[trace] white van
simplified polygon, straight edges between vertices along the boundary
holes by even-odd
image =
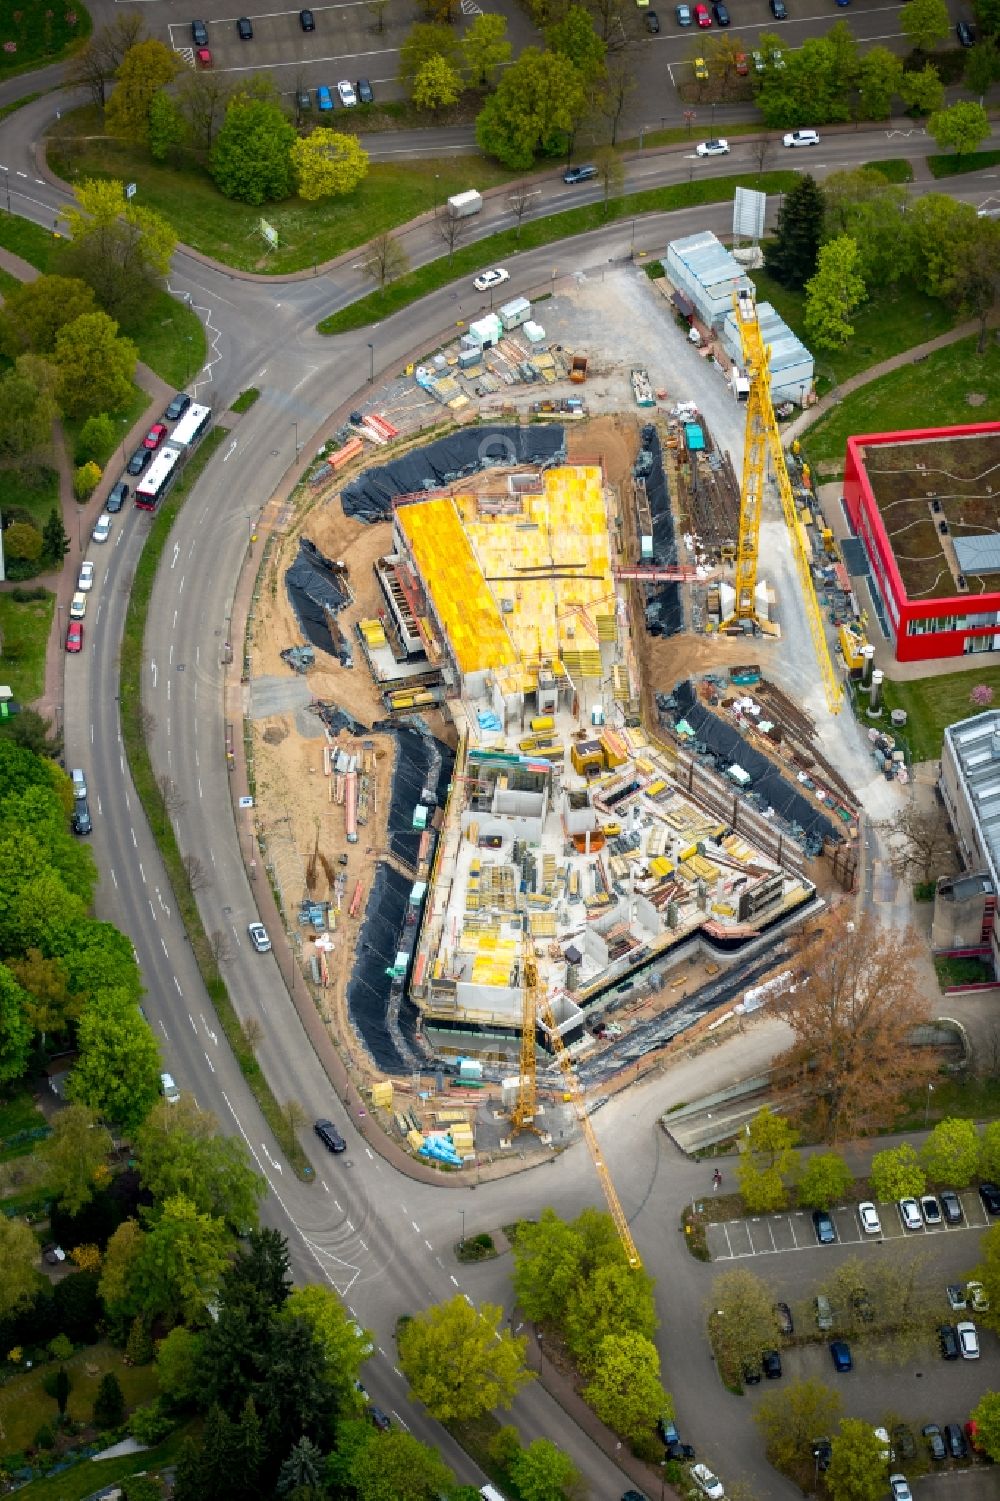
[[[75,799],[80,800],[86,799],[87,795],[87,787],[84,772],[80,769],[73,769],[71,772],[71,778]]]

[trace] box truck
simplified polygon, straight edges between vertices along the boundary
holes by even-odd
[[[482,208],[482,196],[477,190],[469,190],[449,197],[447,201],[450,214],[452,218],[463,218],[479,213]]]

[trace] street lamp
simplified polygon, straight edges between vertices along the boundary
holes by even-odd
[[[434,173],[434,214],[436,218],[437,211],[438,199],[439,173]]]
[[[925,1111],[925,1129],[927,1128],[929,1121],[929,1112],[931,1097],[934,1087],[932,1083],[928,1083],[927,1088]]]
[[[120,418],[123,428],[122,441],[121,446],[122,462],[124,466],[126,461],[125,450],[125,441],[127,436],[128,424],[128,418]]]
[[[4,173],[6,193],[6,211],[11,214],[11,200],[9,174],[9,170],[5,165],[2,169]]]
[[[464,1208],[459,1211],[461,1218],[462,1229],[461,1234],[460,1249],[464,1250],[465,1242],[465,1213]]]
[[[294,442],[296,457],[300,451],[297,432],[297,420],[293,420]]]
[[[374,384],[374,346],[372,342],[368,342],[368,346],[370,354],[370,365],[369,384]]]

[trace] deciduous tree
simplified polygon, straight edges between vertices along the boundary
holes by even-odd
[[[308,135],[295,141],[291,149],[291,156],[298,186],[298,196],[310,202],[326,197],[343,195],[352,192],[367,176],[369,159],[355,135],[341,133],[318,127]]]
[[[210,1112],[201,1110],[191,1095],[183,1095],[179,1101],[158,1100],[137,1135],[136,1144],[141,1179],[156,1201],[161,1203],[175,1194],[184,1194],[200,1212],[223,1220],[233,1229],[243,1231],[256,1225],[259,1201],[266,1190],[266,1182],[255,1170],[242,1139],[220,1135],[217,1118]]]
[[[105,120],[109,132],[142,144],[148,143],[150,107],[157,92],[172,81],[184,67],[179,55],[164,43],[154,38],[135,43],[125,54],[116,74],[116,86],[105,110]]]
[[[853,336],[854,328],[849,320],[866,297],[865,283],[859,267],[859,249],[855,240],[848,236],[839,236],[820,247],[816,274],[806,284],[805,326],[814,344],[825,349],[842,349]]]
[[[980,96],[980,102],[989,90],[1000,78],[1000,46],[995,35],[983,35],[969,51],[965,65],[965,83],[970,92]]]
[[[410,29],[400,48],[400,82],[411,92],[416,78],[424,64],[432,57],[441,56],[454,67],[458,67],[460,60],[459,42],[453,30],[446,26],[426,23],[416,23]]]
[[[136,11],[119,11],[113,20],[98,30],[67,65],[65,81],[67,87],[85,87],[90,91],[93,103],[102,110],[105,103],[107,85],[115,75],[127,52],[144,38],[144,18]]]
[[[604,1336],[628,1330],[639,1333],[652,1341],[657,1327],[652,1279],[643,1271],[630,1268],[622,1261],[596,1267],[590,1277],[580,1283],[564,1312],[562,1322],[568,1345],[582,1367],[589,1369]]]
[[[444,56],[436,55],[427,59],[421,66],[414,79],[411,94],[412,102],[416,107],[433,113],[451,107],[457,103],[461,95],[461,78],[459,72]]]
[[[799,1205],[812,1209],[827,1210],[844,1195],[853,1183],[853,1173],[847,1163],[837,1152],[818,1153],[809,1159],[797,1184],[797,1198]]]
[[[938,43],[946,39],[950,30],[950,21],[944,0],[909,0],[902,7],[899,14],[900,27],[913,49],[927,53],[931,52]]]
[[[507,18],[499,13],[485,12],[475,16],[463,35],[460,44],[462,62],[471,86],[477,90],[493,85],[500,69],[509,62],[512,54],[512,45],[507,39]]]
[[[147,300],[150,289],[163,283],[176,242],[174,231],[160,214],[126,198],[122,181],[88,179],[73,188],[78,207],[65,211],[71,238],[63,253],[66,266],[93,289],[102,308],[115,318],[132,315]],[[96,405],[91,410],[115,411],[115,407]]]
[[[103,1118],[118,1125],[129,1135],[139,1127],[158,1097],[160,1068],[156,1039],[134,1003],[119,991],[109,991],[85,1008],[78,1024],[78,1059],[71,1073],[68,1089],[71,1098],[90,1106]]]
[[[603,192],[604,217],[608,215],[610,198],[619,198],[624,188],[625,175],[623,162],[612,146],[601,146],[595,154],[595,163]]]
[[[659,1417],[672,1418],[674,1405],[661,1384],[659,1356],[654,1344],[642,1335],[630,1331],[619,1335],[607,1335],[601,1342],[592,1365],[592,1379],[582,1393],[599,1418],[625,1439],[634,1441],[650,1433]]]
[[[154,161],[162,163],[172,159],[187,142],[189,135],[189,125],[175,96],[161,88],[153,97],[148,110],[147,139],[150,154]]]
[[[979,1320],[995,1331],[1000,1332],[1000,1225],[994,1225],[982,1234],[979,1244],[979,1262],[975,1269],[975,1277],[983,1283],[990,1303],[989,1311],[978,1314]]]
[[[27,1066],[30,1050],[32,1034],[29,997],[6,966],[0,964],[0,1084],[6,1084],[21,1077]]]
[[[259,99],[243,100],[233,99],[210,152],[210,171],[219,190],[227,197],[256,205],[289,197],[295,185],[290,152],[296,137],[294,128],[277,105]]]
[[[474,1308],[459,1294],[451,1300],[415,1315],[400,1333],[398,1345],[400,1367],[410,1384],[412,1394],[439,1421],[474,1419],[498,1406],[509,1407],[518,1391],[534,1377],[525,1367],[525,1338],[503,1329],[503,1308],[486,1303]]]
[[[349,1482],[359,1501],[438,1501],[439,1496],[452,1494],[453,1476],[436,1451],[415,1439],[411,1434],[396,1430],[377,1437],[369,1428],[360,1435],[363,1441],[352,1447],[348,1467]]]
[[[824,223],[824,239],[848,234],[858,246],[860,269],[868,284],[891,283],[907,272],[907,257],[900,254],[900,245],[906,241],[906,218],[909,196],[905,186],[890,183],[877,168],[859,168],[832,173],[825,182],[823,191],[826,208]]]
[[[993,1462],[1000,1460],[1000,1392],[985,1392],[970,1415],[971,1419],[976,1425],[976,1440]]]
[[[917,115],[927,115],[942,107],[945,95],[944,86],[938,73],[932,64],[928,62],[921,70],[905,71],[900,81],[898,92],[908,110]]]
[[[918,1197],[925,1191],[926,1177],[915,1150],[908,1142],[894,1148],[886,1149],[874,1155],[870,1170],[870,1179],[875,1197],[879,1200],[898,1200],[904,1197]]]
[[[83,314],[95,311],[96,306],[93,289],[81,280],[58,275],[41,275],[34,280],[19,284],[6,294],[0,318],[0,348],[11,360],[24,353],[49,354],[54,347],[56,336],[61,328]]]
[[[537,153],[552,154],[559,151],[574,131],[586,108],[586,93],[583,80],[572,61],[565,56],[528,47],[504,74],[494,95],[488,100],[476,120],[476,136],[481,148],[507,166],[520,170],[529,169]]]
[[[778,1327],[773,1291],[764,1280],[746,1269],[738,1267],[719,1275],[713,1280],[711,1296],[707,1301],[710,1328],[720,1372],[728,1382],[739,1381],[743,1367],[759,1367],[763,1352],[778,1344]]]
[[[341,1405],[359,1374],[361,1366],[373,1349],[373,1341],[366,1331],[360,1329],[331,1289],[316,1283],[292,1289],[285,1305],[287,1316],[304,1320],[312,1330],[318,1345],[324,1356],[328,1382],[337,1391]]]
[[[581,1480],[580,1473],[570,1457],[549,1440],[542,1438],[534,1441],[516,1455],[511,1465],[511,1474],[522,1501],[561,1501],[578,1490]]]
[[[135,1272],[145,1239],[145,1233],[135,1219],[129,1218],[119,1225],[108,1241],[99,1283],[99,1295],[110,1318],[123,1325],[133,1317],[139,1302],[134,1289]]]
[[[586,87],[591,88],[599,81],[604,72],[607,46],[596,31],[591,15],[581,4],[570,4],[561,18],[547,27],[544,35],[549,51],[567,57],[575,66]]]
[[[977,351],[980,355],[985,352],[990,318],[1000,299],[1000,221],[984,218],[979,220],[972,240],[960,246],[952,283],[952,292],[963,311],[979,320],[980,327]]]
[[[975,150],[990,134],[990,120],[982,104],[967,100],[961,100],[946,108],[939,110],[930,116],[926,127],[941,150],[949,149],[960,158],[964,155]]]
[[[59,374],[50,361],[33,354],[18,355],[14,368],[6,371],[0,377],[0,455],[30,463],[50,443],[53,420],[57,414],[55,395]]]
[[[582,1246],[572,1227],[546,1207],[536,1223],[522,1222],[518,1227],[513,1247],[514,1267],[513,1284],[518,1304],[532,1322],[560,1322],[581,1279]]]
[[[0,1215],[0,1317],[6,1318],[32,1302],[42,1284],[43,1279],[37,1269],[39,1248],[31,1229],[22,1220]]]
[[[175,1408],[184,1410],[197,1405],[200,1388],[200,1374],[198,1368],[202,1343],[201,1336],[179,1324],[163,1339],[157,1343],[155,1361],[160,1394]]]
[[[211,70],[198,70],[187,74],[177,82],[175,92],[176,100],[187,125],[193,146],[202,153],[210,152],[217,133],[225,118],[227,108],[233,96],[233,84],[225,74]]]
[[[369,242],[366,248],[363,268],[366,276],[373,282],[380,293],[384,293],[386,286],[404,274],[409,268],[408,256],[400,241],[390,232],[382,232]]]
[[[203,1321],[207,1316],[208,1305],[217,1297],[222,1274],[228,1262],[231,1243],[223,1221],[199,1212],[190,1199],[178,1194],[166,1200],[159,1218],[146,1235],[131,1280],[142,1311],[150,1318],[183,1318],[189,1322]]]
[[[890,861],[894,874],[901,877],[914,876],[925,883],[949,873],[954,867],[955,841],[942,811],[936,807],[923,809],[912,799],[892,818],[875,825],[878,831],[887,841]]]
[[[92,1198],[96,1182],[107,1173],[107,1160],[112,1148],[111,1134],[100,1124],[93,1110],[82,1104],[71,1104],[54,1116],[52,1133],[39,1149],[39,1155],[44,1165],[46,1187],[67,1213],[76,1214]]]
[[[607,61],[598,99],[598,107],[609,123],[611,132],[610,145],[615,146],[624,113],[638,86],[632,58],[617,51]]]
[[[879,120],[889,117],[894,96],[899,92],[903,71],[901,59],[886,47],[877,45],[867,51],[860,60],[859,71],[860,108],[865,119]]]
[[[774,1467],[784,1472],[802,1471],[811,1479],[815,1473],[811,1447],[816,1438],[831,1434],[840,1420],[842,1409],[841,1394],[818,1380],[800,1378],[785,1386],[768,1391],[755,1406],[754,1419],[764,1439],[768,1459]]]
[[[975,1121],[950,1117],[941,1121],[934,1127],[919,1153],[921,1163],[931,1181],[945,1184],[955,1189],[962,1189],[969,1185],[977,1173],[980,1157],[980,1140]]]
[[[765,1108],[758,1112],[747,1128],[743,1153],[736,1173],[741,1195],[748,1210],[752,1212],[764,1212],[782,1207],[787,1199],[787,1181],[797,1166],[798,1158],[794,1148],[798,1135],[788,1120]]]
[[[913,940],[906,932],[884,929],[866,912],[853,922],[845,907],[802,940],[798,955],[798,983],[774,1000],[774,1009],[791,1025],[797,1040],[777,1064],[793,1088],[807,1091],[806,1110],[823,1137],[831,1143],[892,1122],[904,1096],[925,1079],[933,1064],[924,1051],[910,1046],[910,1033],[927,1013],[912,966]]]
[[[884,1492],[886,1483],[886,1470],[881,1441],[876,1435],[871,1424],[860,1419],[847,1418],[842,1420],[838,1433],[832,1439],[832,1456],[825,1480],[830,1492],[839,1501],[878,1501]]]
[[[806,173],[785,196],[779,214],[775,237],[765,244],[765,268],[783,285],[792,289],[801,289],[815,271],[823,227],[824,203],[822,192],[810,174]]]

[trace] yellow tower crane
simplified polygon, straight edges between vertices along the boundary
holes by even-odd
[[[568,1052],[559,1033],[550,1002],[540,982],[536,958],[531,950],[530,937],[525,933],[522,950],[522,976],[523,1002],[519,1096],[512,1117],[513,1129],[536,1129],[535,1118],[537,1095],[535,1044],[536,1019],[540,1015],[548,1028],[553,1049],[566,1083],[566,1088],[597,1173],[613,1221],[630,1267],[634,1269],[641,1267],[641,1260],[587,1111],[581,1088]]]
[[[842,707],[843,691],[830,655],[803,534],[790,481],[770,393],[770,349],[763,341],[752,292],[746,290],[735,293],[733,299],[749,385],[735,582],[734,612],[722,627],[744,620],[753,620],[765,633],[774,634],[774,626],[757,616],[756,599],[761,513],[768,458],[771,462],[796,562],[807,618],[830,712],[836,715]]]

